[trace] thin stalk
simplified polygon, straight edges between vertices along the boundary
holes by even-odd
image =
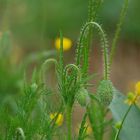
[[[48,69],[47,65],[50,63],[53,63],[56,67],[58,63],[57,62],[55,59],[49,58],[51,59],[48,59],[42,64],[40,72],[40,82],[42,82],[42,80],[45,84],[46,80],[45,74],[47,67]]]
[[[67,124],[67,140],[72,140],[72,133],[71,129],[72,125],[72,107],[70,107],[69,104],[66,108],[66,112]]]
[[[122,128],[123,125],[127,117],[127,116],[133,105],[134,104],[131,104],[126,112],[124,116],[120,127],[116,135],[114,140],[118,140],[120,132],[121,132]]]
[[[110,65],[112,65],[113,58],[115,54],[117,41],[118,41],[122,26],[123,23],[127,12],[129,0],[125,0],[124,4],[121,11],[119,22],[117,25],[117,29],[116,29],[114,37],[112,43],[110,55]]]
[[[10,12],[11,7],[10,9],[12,1],[8,0],[6,0],[6,6],[5,11],[3,16],[2,14],[2,18],[1,22],[2,20],[1,26],[3,31],[5,31],[9,29],[9,17],[11,10]]]

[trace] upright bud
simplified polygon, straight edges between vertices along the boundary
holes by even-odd
[[[99,99],[99,100],[103,105],[108,106],[111,102],[113,98],[114,87],[113,86],[112,82],[109,80],[102,80],[102,82],[101,80],[97,89],[97,95]]]

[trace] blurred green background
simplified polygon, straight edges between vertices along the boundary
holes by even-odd
[[[77,39],[78,34],[81,27],[85,22],[87,18],[88,5],[88,1],[86,0],[38,0],[0,0],[0,31],[10,30],[12,33],[13,39],[21,45],[19,46],[30,47],[37,47],[46,46],[47,48],[47,43],[49,43],[50,39],[55,39],[58,34],[60,29],[62,30],[64,35],[69,37],[73,39]],[[140,18],[139,9],[140,1],[136,0],[130,0],[129,9],[123,28],[123,32],[122,37],[129,40],[135,41],[139,41],[140,33]],[[98,18],[99,23],[101,23],[106,30],[107,33],[110,33],[110,37],[115,29],[119,14],[122,6],[123,0],[119,0],[115,1],[111,0],[104,0],[104,4],[101,8]]]

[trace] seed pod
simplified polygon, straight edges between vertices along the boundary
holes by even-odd
[[[79,104],[83,107],[87,106],[90,101],[89,94],[88,96],[88,91],[84,88],[83,87],[81,88],[80,89],[77,94],[76,97],[77,100]]]
[[[113,86],[112,82],[109,80],[102,80],[102,82],[101,80],[97,89],[97,95],[99,99],[99,100],[103,105],[108,106],[111,102],[113,98],[114,87]]]

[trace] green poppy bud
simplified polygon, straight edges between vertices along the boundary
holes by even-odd
[[[87,106],[90,101],[89,94],[88,96],[88,91],[84,88],[83,87],[81,88],[80,89],[77,94],[76,97],[77,100],[80,105],[84,107]]]
[[[101,80],[97,89],[97,95],[99,99],[99,100],[103,105],[108,106],[111,102],[113,98],[114,87],[113,86],[112,82],[109,80],[102,80],[102,82]]]

